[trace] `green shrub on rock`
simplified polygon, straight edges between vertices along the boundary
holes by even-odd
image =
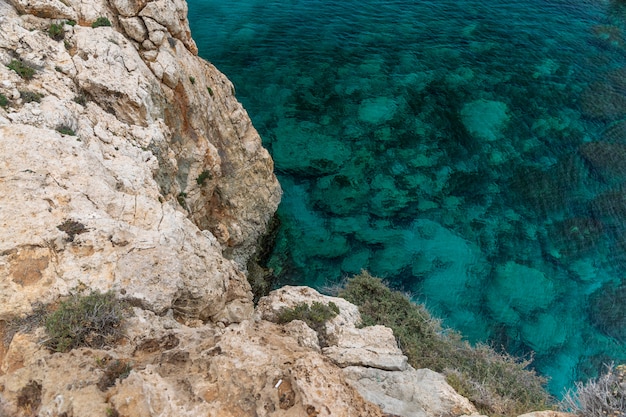
[[[292,308],[283,309],[278,316],[278,323],[282,324],[290,322],[294,320],[299,320],[303,321],[311,328],[317,332],[321,348],[327,346],[325,323],[339,314],[339,309],[337,305],[330,301],[327,305],[320,302],[313,302],[311,305],[304,303],[299,304]]]
[[[52,23],[54,24],[51,24],[48,30],[48,35],[53,39],[59,41],[63,39],[64,39],[65,33],[64,28],[63,30],[63,25]]]
[[[481,413],[493,416],[517,416],[524,413],[549,408],[551,398],[544,387],[546,380],[527,368],[531,361],[519,360],[485,345],[472,346],[461,338],[458,333],[442,328],[440,321],[432,317],[423,305],[414,304],[404,293],[392,290],[378,278],[370,276],[366,271],[347,280],[338,295],[358,306],[364,326],[383,325],[392,329],[400,347],[414,368],[426,368],[446,374],[448,383],[460,393],[472,401]]]
[[[201,172],[201,173],[196,179],[197,184],[200,186],[201,186],[205,185],[206,181],[211,179],[212,177],[211,171],[205,170]]]
[[[30,91],[19,91],[20,95],[21,100],[22,99],[23,103],[28,103],[35,102],[40,103],[42,98],[43,98],[43,95],[39,93]]]
[[[111,24],[110,20],[106,17],[99,17],[93,22],[91,26],[92,28],[105,27],[109,27],[112,25]]]
[[[76,134],[74,130],[69,126],[65,125],[61,125],[56,128],[57,129],[55,130],[63,135],[75,136]]]
[[[36,72],[35,68],[27,64],[22,61],[13,59],[7,66],[10,69],[14,71],[23,79],[27,80],[31,80]]]
[[[74,295],[60,304],[57,310],[47,316],[45,323],[48,338],[45,343],[51,349],[60,352],[65,352],[78,347],[85,347],[100,348],[115,342],[122,334],[120,326],[123,316],[124,304],[115,297],[112,292],[103,293],[93,292],[88,295]]]

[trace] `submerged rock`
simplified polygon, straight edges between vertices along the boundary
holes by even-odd
[[[374,124],[380,124],[388,121],[393,118],[398,106],[397,102],[393,98],[385,97],[380,97],[372,99],[367,99],[362,102],[358,110],[359,119],[364,122]]]
[[[602,223],[592,218],[571,218],[554,224],[549,230],[550,244],[554,246],[559,255],[571,259],[577,258],[583,255],[598,244],[604,233],[604,228]]]
[[[527,319],[537,312],[545,311],[557,295],[555,284],[540,271],[514,262],[507,262],[506,264],[498,266],[493,280],[487,290],[488,305],[494,319],[507,325],[514,326]]]
[[[592,295],[590,299],[589,315],[592,323],[605,334],[612,337],[621,343],[626,342],[626,303],[623,302],[626,298],[626,285],[624,284],[617,286],[611,284],[607,284]]]
[[[584,91],[581,96],[581,103],[583,112],[590,117],[605,120],[614,120],[626,114],[626,96],[619,87],[613,83],[605,81],[600,81],[591,83]]]
[[[614,143],[619,143],[626,144],[626,120],[621,120],[611,125],[602,133],[601,140],[605,142]]]
[[[509,120],[508,108],[505,103],[498,101],[480,99],[472,102],[466,103],[461,110],[460,115],[463,123],[468,132],[476,138],[488,141],[494,141],[501,135]]]
[[[583,144],[579,148],[579,152],[591,166],[605,181],[610,182],[621,181],[626,179],[626,144],[602,142],[592,142]]]

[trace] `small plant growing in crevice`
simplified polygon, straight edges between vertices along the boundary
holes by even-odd
[[[93,28],[104,27],[108,27],[112,26],[110,20],[106,17],[99,17],[92,23],[91,27]]]
[[[49,26],[48,31],[48,35],[53,39],[57,41],[64,39],[65,33],[64,28],[63,30],[63,25],[53,23]]]
[[[96,385],[103,392],[115,384],[117,380],[122,380],[126,378],[130,373],[133,367],[127,362],[119,360],[113,360],[106,365],[104,369],[104,373],[101,377]]]
[[[187,210],[187,205],[185,199],[187,196],[188,195],[184,192],[180,192],[177,197],[177,200],[180,205],[186,210]]]
[[[189,76],[189,80],[193,86],[194,85],[195,85],[196,80],[195,77],[191,76]]]
[[[292,308],[286,308],[281,311],[278,316],[278,323],[282,324],[290,322],[294,320],[299,320],[303,321],[310,327],[317,332],[319,341],[320,347],[328,347],[326,329],[325,325],[327,321],[333,318],[339,314],[339,308],[335,303],[331,302],[324,304],[320,302],[313,302],[311,305],[304,303],[299,304]]]
[[[70,26],[74,26],[78,23],[74,20],[66,20],[64,23]]]
[[[70,127],[66,125],[61,125],[56,128],[56,131],[62,134],[63,135],[76,136],[76,134],[74,130]]]
[[[23,317],[13,317],[5,321],[4,324],[0,323],[0,334],[3,336],[0,338],[0,342],[5,348],[9,346],[15,334],[20,333],[29,333],[38,327],[42,326],[48,311],[46,306],[40,303],[36,303],[32,305],[33,311],[30,315]]]
[[[80,347],[101,348],[115,343],[122,336],[121,324],[123,317],[124,304],[116,298],[112,292],[102,293],[95,291],[88,295],[72,295],[68,300],[61,303],[57,310],[46,317],[45,326],[48,338],[45,342],[46,346],[55,351],[64,352]]]
[[[30,91],[19,91],[20,95],[21,100],[22,99],[23,103],[28,103],[35,102],[40,103],[42,98],[43,98],[43,95],[39,93]]]
[[[14,59],[6,66],[10,69],[14,71],[23,79],[27,80],[31,80],[34,76],[36,69],[28,64],[24,63],[23,61]]]
[[[199,186],[204,186],[207,180],[210,180],[212,177],[211,172],[207,170],[203,170],[201,174],[196,178],[196,181]]]
[[[207,90],[210,96],[213,97],[214,95],[214,93],[211,87],[207,87]]]
[[[73,99],[74,102],[83,106],[85,106],[87,102],[87,97],[85,93],[84,92],[80,92],[82,93],[77,94]]]
[[[0,93],[0,107],[7,107],[9,103],[9,101],[7,97],[4,94]]]
[[[73,242],[76,235],[84,233],[88,231],[84,224],[80,223],[80,222],[68,219],[61,224],[57,226],[57,229],[66,233],[68,236],[66,240],[69,242]]]

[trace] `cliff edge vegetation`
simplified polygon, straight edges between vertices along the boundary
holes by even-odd
[[[428,368],[446,375],[447,381],[460,393],[472,401],[480,412],[493,416],[514,416],[532,411],[549,409],[553,404],[553,400],[545,389],[545,379],[529,369],[530,361],[518,359],[504,353],[500,353],[486,345],[471,346],[468,342],[462,340],[461,335],[451,330],[442,328],[440,322],[429,313],[424,306],[413,303],[405,294],[392,290],[377,278],[365,272],[348,279],[338,295],[358,306],[364,326],[383,325],[392,329],[400,347],[407,356],[410,364],[416,368]]]

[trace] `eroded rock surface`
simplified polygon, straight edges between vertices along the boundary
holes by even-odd
[[[251,316],[252,305],[244,267],[280,199],[280,188],[272,172],[273,165],[245,111],[233,96],[231,83],[215,68],[195,55],[197,50],[188,30],[185,1],[106,2],[15,1],[1,4],[0,61],[0,91],[9,103],[0,109],[0,147],[4,155],[0,170],[0,273],[0,319],[29,313],[34,302],[48,303],[79,286],[105,291],[112,290],[159,314],[171,308],[177,315],[192,320],[238,322]],[[51,24],[62,25],[63,40],[54,40],[47,32]],[[29,77],[7,67],[16,63],[35,70]],[[92,28],[90,23],[105,15],[113,26]],[[66,18],[77,19],[75,27],[66,23]],[[150,49],[143,45],[150,38]]]
[[[346,367],[343,372],[351,383],[367,400],[379,405],[388,413],[409,417],[448,416],[473,415],[477,414],[476,408],[465,398],[460,395],[451,387],[447,383],[442,375],[427,369],[416,370],[410,367],[403,372],[395,371],[386,371],[374,368],[362,367]]]
[[[314,350],[301,346],[277,325],[266,321],[248,321],[225,328],[209,324],[193,327],[184,326],[169,316],[159,317],[150,312],[136,308],[133,316],[127,320],[127,342],[108,350],[79,348],[64,354],[51,354],[38,343],[38,334],[17,334],[13,339],[9,351],[0,365],[8,373],[0,377],[1,396],[7,404],[4,409],[12,415],[28,415],[23,407],[25,390],[37,383],[38,399],[30,409],[46,416],[102,416],[114,409],[120,416],[137,417],[168,416],[326,416],[383,417],[380,408],[364,399],[347,381],[342,371]]]
[[[257,308],[257,317],[275,321],[281,309],[293,307],[301,303],[319,302],[323,304],[334,303],[339,307],[339,314],[327,322],[326,329],[329,346],[322,349],[324,356],[343,369],[343,373],[349,383],[367,400],[380,406],[382,410],[390,415],[411,417],[450,416],[473,415],[477,414],[476,408],[465,398],[460,395],[447,383],[442,375],[427,369],[415,370],[407,364],[407,359],[399,349],[391,329],[381,326],[358,327],[361,322],[357,307],[340,298],[325,296],[310,288],[286,286],[273,292],[261,299]],[[286,326],[284,330],[300,341],[302,332],[299,325],[293,330]]]

